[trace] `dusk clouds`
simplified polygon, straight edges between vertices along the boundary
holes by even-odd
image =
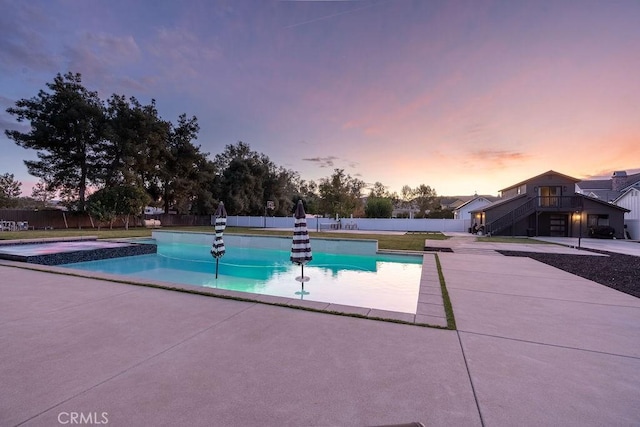
[[[640,3],[634,0],[611,3],[595,1],[517,2],[456,2],[369,0],[349,2],[297,2],[260,0],[160,2],[0,0],[0,96],[4,112],[8,100],[33,97],[59,72],[80,72],[87,87],[106,97],[115,92],[137,97],[144,103],[155,97],[160,113],[171,120],[181,113],[198,116],[201,130],[198,142],[213,155],[240,139],[270,157],[275,163],[297,170],[306,181],[329,176],[335,167],[369,182],[378,181],[398,192],[403,185],[428,184],[442,194],[496,193],[500,188],[550,169],[579,178],[604,171],[637,168],[640,156],[640,54]],[[0,140],[8,155],[0,159],[0,173],[11,172],[27,182],[26,168],[19,166],[27,153],[2,136]],[[10,120],[3,112],[0,125],[11,126]]]

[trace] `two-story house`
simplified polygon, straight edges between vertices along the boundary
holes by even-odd
[[[485,233],[495,235],[576,237],[589,235],[589,229],[599,226],[613,226],[617,238],[624,238],[624,214],[628,210],[599,199],[576,193],[575,184],[581,180],[551,170],[500,190],[501,197],[498,201],[471,212],[474,222],[483,226]]]

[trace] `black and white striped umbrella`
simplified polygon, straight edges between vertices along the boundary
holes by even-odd
[[[227,214],[226,210],[222,201],[221,201],[214,215],[215,238],[211,249],[211,254],[216,260],[216,279],[218,276],[218,268],[219,258],[225,254],[225,247],[223,239],[223,233],[226,227],[227,218]]]
[[[304,277],[304,265],[312,260],[312,252],[306,220],[306,215],[302,201],[303,200],[299,200],[296,208],[293,239],[290,257],[291,262],[302,266],[302,274],[298,279],[303,283],[309,279],[308,277]]]

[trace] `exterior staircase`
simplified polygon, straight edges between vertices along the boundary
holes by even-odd
[[[520,220],[536,212],[537,204],[537,197],[530,197],[522,204],[504,215],[485,225],[485,232],[489,235],[495,234],[513,225]]]

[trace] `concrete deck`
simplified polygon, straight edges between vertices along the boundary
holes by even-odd
[[[255,424],[271,426],[304,425],[364,426],[420,421],[429,426],[639,425],[640,413],[640,300],[527,258],[502,257],[489,250],[485,253],[444,253],[438,254],[457,321],[457,331],[420,327],[170,291],[0,265],[0,425],[52,426],[66,422],[73,412],[116,426],[152,425],[229,426]]]

